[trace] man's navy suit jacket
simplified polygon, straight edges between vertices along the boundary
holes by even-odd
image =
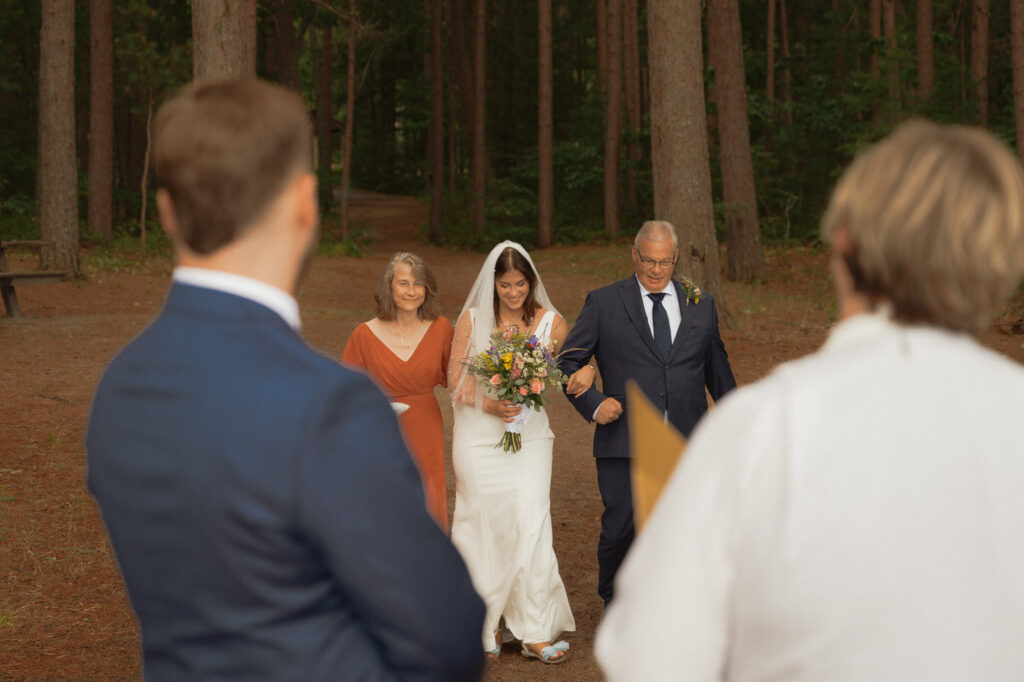
[[[149,680],[476,680],[484,663],[479,641],[485,611],[459,555],[426,510],[421,482],[388,402],[369,379],[311,350],[277,314],[257,303],[231,294],[175,283],[160,317],[112,361],[97,390],[87,437],[89,486],[99,503],[141,627],[145,672]]]
[[[596,359],[602,382],[601,391],[595,386],[578,398],[569,397],[571,403],[587,420],[591,420],[598,406],[608,397],[616,398],[624,408],[619,420],[595,428],[593,452],[596,457],[630,457],[627,421],[626,380],[633,379],[660,412],[667,413],[669,422],[687,438],[707,408],[705,386],[716,401],[736,385],[719,332],[715,302],[705,294],[698,303],[689,302],[679,283],[673,280],[681,313],[681,320],[667,362],[661,357],[654,340],[641,297],[642,291],[634,274],[626,279],[590,292],[574,326],[563,345],[566,350],[559,363],[566,374],[572,374],[592,357]]]

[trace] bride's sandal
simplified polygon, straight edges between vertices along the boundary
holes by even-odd
[[[487,659],[492,661],[497,660],[501,652],[502,642],[502,636],[500,632],[495,632],[495,648],[486,652]]]
[[[552,645],[540,646],[543,642],[532,644],[523,643],[521,653],[524,658],[533,658],[541,661],[546,664],[561,664],[566,658],[566,653],[570,648],[569,643],[563,640]]]

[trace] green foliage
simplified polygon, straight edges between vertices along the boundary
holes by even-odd
[[[38,206],[34,200],[24,195],[18,194],[3,197],[3,189],[6,183],[4,179],[0,177],[0,237],[9,240],[30,240],[39,238]]]
[[[971,13],[961,0],[933,0],[934,92],[927,100],[918,97],[914,3],[897,12],[896,49],[890,53],[882,40],[871,40],[863,0],[813,0],[789,4],[788,29],[789,55],[784,54],[777,24],[774,102],[766,101],[766,11],[761,0],[740,0],[748,113],[760,219],[765,242],[816,243],[820,218],[835,180],[857,152],[907,118],[920,115],[945,123],[977,123],[970,76],[965,65]],[[431,118],[430,77],[423,58],[430,50],[429,20],[423,0],[359,1],[355,111],[344,111],[348,29],[343,3],[295,0],[293,23],[299,38],[298,65],[303,96],[312,106],[320,27],[334,24],[332,117],[340,124],[350,115],[355,120],[351,186],[386,192],[420,194],[428,187],[427,137]],[[537,223],[537,56],[536,5],[504,2],[487,5],[487,152],[492,175],[487,192],[487,228],[478,245],[469,220],[469,133],[462,100],[460,65],[453,61],[454,24],[445,14],[445,183],[454,164],[457,201],[445,209],[444,241],[454,245],[485,246],[506,237],[534,243]],[[554,238],[559,244],[604,240],[604,102],[598,84],[593,0],[562,0],[553,12],[554,172],[555,177]],[[125,0],[114,4],[116,160],[115,221],[129,227],[139,218],[148,111],[191,78],[191,21],[189,0]],[[38,235],[34,203],[37,147],[36,136],[40,5],[0,0],[0,98],[0,229],[5,237]],[[654,215],[648,122],[639,129],[622,131],[620,222],[627,230]],[[1011,144],[1015,135],[1007,3],[991,8],[988,128]],[[81,127],[88,119],[88,2],[76,4],[76,119]],[[274,79],[272,14],[260,11],[259,73]],[[725,224],[716,133],[711,131],[711,165],[719,230]],[[357,235],[339,241],[325,228],[324,248],[357,255],[368,237]],[[471,3],[463,2],[461,45],[473,67]],[[334,170],[320,174],[324,209],[340,173]],[[646,69],[646,15],[639,16],[641,68]],[[626,179],[634,178],[638,195],[635,209],[626,199]],[[633,140],[643,152],[640,160],[628,160],[625,148]],[[87,141],[87,130],[78,130],[80,145]],[[648,87],[646,72],[640,76],[643,91]]]

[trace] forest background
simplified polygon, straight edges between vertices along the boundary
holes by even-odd
[[[171,271],[170,246],[155,220],[148,149],[150,115],[164,99],[194,77],[258,75],[301,91],[315,122],[324,232],[321,254],[298,292],[305,336],[316,349],[338,358],[354,326],[372,316],[371,292],[391,250],[416,250],[435,267],[447,317],[456,316],[483,259],[475,250],[510,237],[530,247],[558,308],[571,322],[587,291],[630,273],[627,241],[645,218],[670,219],[681,232],[681,272],[713,292],[735,322],[721,331],[741,386],[820,346],[837,316],[817,224],[835,179],[856,152],[910,116],[986,127],[1020,152],[1024,139],[1024,0],[613,0],[42,0],[38,3],[0,0],[0,239],[48,239],[44,266],[73,275],[61,284],[20,289],[25,317],[0,321],[0,365],[5,399],[0,431],[0,679],[140,679],[139,633],[97,509],[85,486],[82,441],[94,388],[109,358],[158,313]],[[549,412],[560,444],[551,493],[554,543],[577,623],[570,662],[543,673],[550,680],[601,679],[591,645],[604,608],[596,593],[600,503],[590,445],[592,430],[565,401],[554,401]],[[1024,362],[1024,289],[981,342],[1018,362]],[[538,672],[509,645],[487,681],[536,679]],[[7,249],[14,268],[31,268],[35,252]],[[449,512],[454,504],[454,474],[448,463]],[[450,404],[440,388],[439,401],[450,428]]]
[[[856,151],[910,116],[983,126],[1020,150],[1024,137],[1024,0],[705,0],[258,0],[43,0],[40,4],[0,0],[0,89],[0,233],[5,239],[42,237],[56,243],[47,265],[76,274],[80,247],[168,248],[155,224],[148,156],[149,120],[158,103],[195,76],[257,74],[301,91],[315,120],[327,246],[357,254],[362,233],[346,216],[347,187],[420,196],[432,206],[423,237],[450,246],[481,247],[508,237],[532,247],[614,240],[652,217],[674,220],[682,235],[681,270],[718,294],[720,273],[746,283],[762,277],[764,244],[817,243],[817,223],[835,179]],[[719,268],[719,243],[725,243],[726,267]]]

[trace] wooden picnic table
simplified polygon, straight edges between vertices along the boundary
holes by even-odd
[[[15,288],[15,284],[40,284],[62,282],[67,276],[66,272],[43,269],[43,250],[53,248],[53,242],[44,240],[12,240],[6,241],[0,240],[0,289],[7,315],[11,317],[17,317],[21,316]],[[16,248],[30,249],[37,251],[39,255],[39,264],[36,270],[28,271],[10,271],[6,255],[7,250]]]

